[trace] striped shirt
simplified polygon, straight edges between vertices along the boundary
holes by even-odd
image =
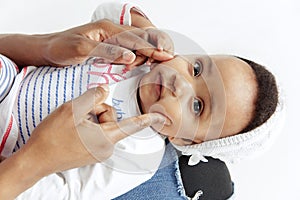
[[[62,68],[44,67],[37,68],[29,73],[24,79],[21,84],[13,108],[13,115],[16,120],[20,130],[18,139],[14,151],[18,150],[23,145],[24,145],[37,125],[48,115],[60,105],[83,94],[88,89],[103,84],[110,84],[121,81],[126,79],[129,73],[126,73],[125,66],[121,65],[101,64],[97,62],[97,59],[93,59],[81,65],[74,65]]]
[[[6,97],[10,90],[14,82],[15,77],[19,71],[17,66],[6,57],[0,54],[0,104],[5,97]]]

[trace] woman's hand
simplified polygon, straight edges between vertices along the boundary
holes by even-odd
[[[172,55],[174,54],[174,45],[172,40],[169,35],[161,30],[158,29],[154,27],[149,27],[151,28],[146,28],[145,30],[148,34],[149,35],[149,39],[148,41],[155,46],[156,46],[159,51],[165,51]]]
[[[147,127],[156,124],[163,124],[165,120],[163,116],[155,113],[151,113],[126,119],[120,122],[116,122],[116,118],[112,109],[108,106],[103,104],[108,94],[106,87],[99,87],[89,90],[79,97],[62,105],[48,116],[38,125],[25,145],[18,151],[0,164],[0,199],[9,199],[15,197],[30,187],[41,178],[52,173],[103,161],[109,157],[113,153],[114,144],[126,137]]]
[[[165,53],[166,53],[173,56],[174,52],[174,46],[172,41],[169,35],[166,33],[154,27],[150,27],[152,28],[146,28],[145,31],[146,33],[144,38],[158,50],[158,52]],[[136,53],[136,57],[133,63],[129,64],[126,65],[127,69],[131,70],[138,66],[139,66],[145,63],[149,66],[152,62],[161,61],[166,61],[164,60],[155,59],[155,57],[148,57],[142,54],[138,51]]]
[[[87,91],[81,96],[64,104],[43,120],[43,121],[33,132],[28,142],[31,149],[38,150],[35,154],[39,154],[46,159],[42,160],[48,169],[56,159],[53,169],[49,169],[51,173],[103,161],[112,155],[114,144],[126,137],[156,123],[163,123],[165,118],[160,115],[152,113],[127,119],[120,122],[116,122],[116,116],[110,106],[103,104],[109,92],[104,89],[109,87],[98,87]]]
[[[141,34],[145,35],[145,31],[136,29],[129,31],[126,26],[118,25],[108,20],[101,20],[91,23],[90,23],[64,31],[50,34],[35,35],[13,34],[0,34],[0,53],[8,57],[15,62],[20,67],[28,65],[43,66],[43,65],[64,66],[81,63],[90,57],[100,57],[105,62],[125,64],[132,64],[136,57],[132,50],[133,50],[146,57],[148,57],[162,61],[171,59],[173,56],[166,52],[160,51],[141,36]]]
[[[47,37],[47,46],[43,54],[45,59],[49,62],[59,66],[64,66],[76,63],[80,63],[90,57],[101,57],[104,62],[126,64],[131,64],[135,59],[135,55],[129,50],[133,50],[146,57],[150,57],[156,60],[164,61],[172,58],[173,56],[167,52],[160,51],[146,40],[141,35],[145,36],[145,31],[136,29],[130,30],[125,26],[115,24],[108,20],[102,20],[87,24],[62,32],[51,34]]]

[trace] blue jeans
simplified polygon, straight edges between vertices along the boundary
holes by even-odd
[[[152,178],[137,187],[126,193],[114,199],[117,200],[142,200],[140,199],[147,200],[186,200],[185,194],[182,182],[180,175],[178,163],[178,157],[175,150],[170,143],[167,144],[165,153],[162,161],[158,170]]]

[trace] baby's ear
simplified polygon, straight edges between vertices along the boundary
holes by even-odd
[[[171,137],[169,136],[168,138],[170,142],[176,145],[182,146],[189,145],[193,144],[193,141],[191,140],[180,138]]]
[[[203,142],[204,142],[204,141],[200,139],[196,139],[196,137],[193,141],[194,144],[199,144]]]

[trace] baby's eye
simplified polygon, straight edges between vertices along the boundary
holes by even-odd
[[[194,98],[193,103],[193,110],[196,116],[200,116],[201,113],[203,109],[203,105],[202,101],[196,98]]]
[[[197,77],[197,76],[201,75],[201,74],[203,70],[203,66],[201,62],[200,61],[196,61],[193,66],[194,69],[193,74],[193,75]]]

